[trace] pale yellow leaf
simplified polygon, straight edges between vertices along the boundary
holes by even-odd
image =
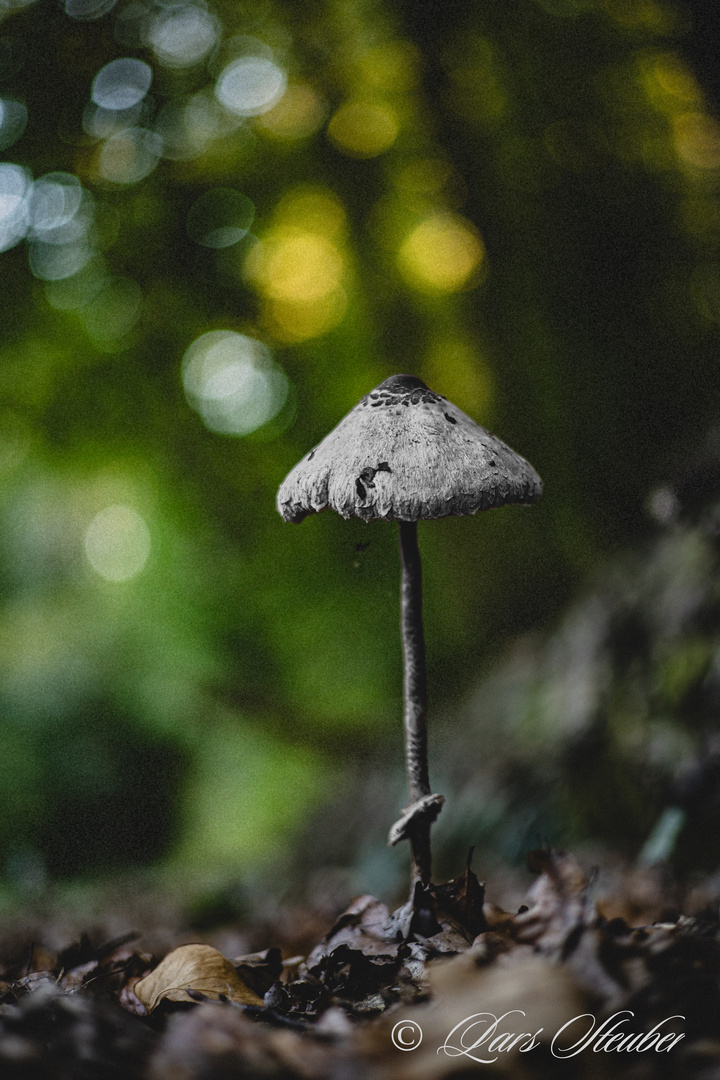
[[[170,952],[150,974],[136,983],[133,989],[135,995],[151,1013],[164,998],[173,1001],[193,1001],[188,991],[194,991],[216,1000],[223,996],[238,1004],[262,1006],[263,1002],[259,996],[242,982],[232,964],[218,951],[211,946],[200,944],[187,944]]]

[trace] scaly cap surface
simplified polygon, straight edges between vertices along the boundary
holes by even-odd
[[[286,521],[298,523],[310,514],[332,508],[344,517],[409,521],[467,514],[510,503],[533,503],[542,495],[542,481],[529,463],[442,396],[433,392],[417,377],[401,374],[390,377],[364,397],[321,442],[294,467],[279,488],[276,507]]]

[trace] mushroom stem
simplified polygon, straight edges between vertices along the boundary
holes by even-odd
[[[410,802],[414,803],[431,793],[429,781],[426,719],[427,705],[425,646],[422,616],[422,574],[416,521],[399,521],[399,540],[401,559],[401,628],[404,657],[404,719],[406,758]],[[414,821],[409,831],[413,864],[413,879],[426,883],[430,880],[431,866],[430,832],[431,820],[424,815]]]

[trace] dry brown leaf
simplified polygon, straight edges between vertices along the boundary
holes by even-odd
[[[540,875],[527,894],[525,907],[513,919],[517,941],[530,943],[547,955],[566,958],[586,928],[593,924],[598,915],[588,896],[588,881],[575,857],[563,851],[542,849],[528,854],[528,868]]]
[[[243,983],[232,964],[218,951],[209,945],[199,944],[188,944],[175,949],[147,976],[136,983],[133,989],[136,996],[151,1013],[163,999],[174,1001],[193,1001],[191,991],[216,1000],[224,997],[237,1004],[263,1006],[263,1000],[252,990]]]

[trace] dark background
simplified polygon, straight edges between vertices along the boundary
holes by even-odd
[[[720,76],[718,8],[654,0],[506,0],[502,3],[197,3],[6,0],[0,5],[0,248],[0,725],[0,864],[9,892],[38,890],[48,881],[158,861],[189,873],[254,873],[283,859],[312,816],[358,775],[388,770],[402,802],[397,556],[394,529],[326,515],[289,527],[274,510],[275,491],[288,470],[370,388],[397,371],[417,374],[529,459],[546,482],[540,505],[422,525],[430,690],[452,785],[473,690],[518,641],[556,626],[585,583],[672,518],[662,487],[700,453],[719,415]],[[580,811],[585,792],[570,790],[552,816],[553,837],[617,842],[627,831],[627,760],[621,751],[603,765],[603,813]],[[694,761],[708,728],[667,707],[666,759]],[[127,91],[127,67],[96,82],[100,69],[119,57],[141,60],[150,89],[123,110],[102,93]],[[672,796],[669,764],[630,832],[632,850]],[[515,859],[527,833],[502,816],[481,835],[503,856]],[[542,753],[564,762],[562,724]],[[342,857],[358,858],[362,821]],[[597,757],[587,746],[580,757],[584,777]]]

